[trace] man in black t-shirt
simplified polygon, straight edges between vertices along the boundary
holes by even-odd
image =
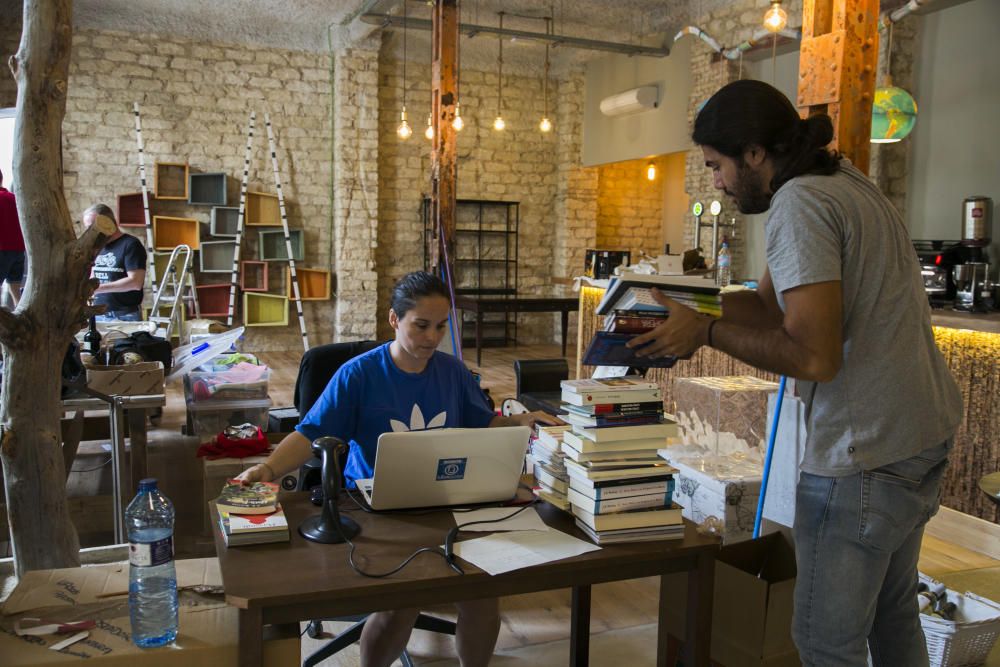
[[[99,321],[140,321],[142,317],[141,306],[147,262],[146,250],[138,239],[121,231],[112,210],[107,205],[98,204],[86,209],[83,218],[84,225],[89,228],[95,221],[98,215],[106,216],[115,222],[116,229],[95,258],[92,273],[100,282],[94,294],[94,303],[107,305],[105,314],[96,316]]]

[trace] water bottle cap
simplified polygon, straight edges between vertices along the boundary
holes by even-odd
[[[143,492],[153,491],[157,489],[157,485],[158,483],[156,478],[145,478],[141,480],[140,479],[138,491]]]

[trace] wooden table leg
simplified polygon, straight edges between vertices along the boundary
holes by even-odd
[[[563,310],[561,313],[561,334],[562,352],[562,356],[565,357],[567,348],[567,331],[568,327],[569,311]]]
[[[696,568],[688,572],[688,590],[686,631],[684,651],[684,664],[696,667],[709,667],[710,663],[712,614],[714,587],[715,553],[703,553],[699,554]],[[660,633],[664,633],[662,597],[661,595]],[[658,642],[658,648],[662,642]]]
[[[238,609],[238,661],[239,667],[260,667],[263,663],[263,617],[261,609],[242,609]]]
[[[482,340],[482,330],[483,312],[480,310],[476,310],[476,327],[475,331],[476,343],[477,366],[481,368]]]
[[[591,586],[572,587],[571,610],[570,667],[586,667],[589,663],[590,614],[591,610]]]
[[[131,493],[135,492],[138,487],[138,482],[147,476],[147,447],[146,410],[142,408],[131,408],[126,411],[129,429]]]

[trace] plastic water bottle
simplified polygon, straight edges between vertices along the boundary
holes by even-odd
[[[724,237],[719,250],[716,266],[716,284],[720,287],[725,287],[729,285],[731,281],[731,257],[728,246],[728,242]]]
[[[173,557],[173,529],[175,512],[172,504],[157,488],[157,480],[152,478],[140,480],[138,493],[126,510],[125,518],[130,546],[129,555],[130,566],[129,607],[133,642],[141,648],[157,647],[173,642],[177,635],[178,625],[178,607],[176,575]]]

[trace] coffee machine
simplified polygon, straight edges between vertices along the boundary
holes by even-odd
[[[986,251],[991,241],[992,227],[993,201],[987,196],[973,196],[965,199],[962,206],[963,226],[962,239],[958,247],[958,260],[951,269],[955,288],[954,309],[972,312],[986,311],[991,307],[989,273],[990,267]]]

